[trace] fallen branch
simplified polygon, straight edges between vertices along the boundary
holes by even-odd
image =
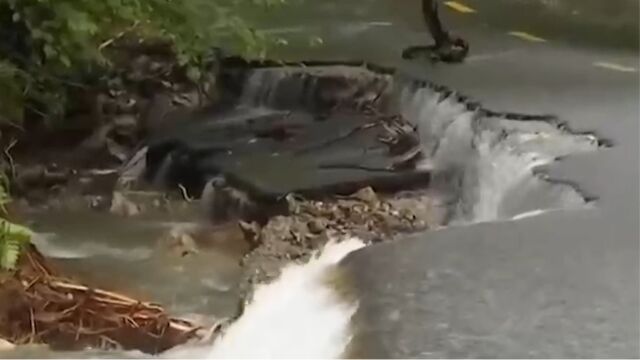
[[[56,349],[77,350],[89,347],[104,349],[135,349],[147,353],[156,354],[192,339],[200,339],[199,327],[186,320],[173,318],[158,304],[136,300],[125,295],[101,289],[92,288],[55,275],[54,271],[45,263],[43,256],[31,245],[21,259],[17,273],[0,279],[0,338],[4,338],[17,345],[29,343],[45,343]]]

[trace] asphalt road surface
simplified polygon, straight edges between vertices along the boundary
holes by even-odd
[[[639,157],[638,1],[612,1],[600,8],[596,1],[565,1],[549,2],[566,6],[557,11],[539,1],[506,1],[462,3],[476,12],[444,11],[448,24],[471,43],[471,55],[462,65],[433,65],[421,60],[408,62],[398,59],[402,48],[429,40],[419,25],[417,1],[396,1],[390,6],[374,0],[378,10],[358,14],[364,25],[360,28],[333,26],[325,32],[325,46],[315,51],[318,57],[358,58],[400,67],[404,72],[448,86],[474,98],[490,109],[538,114],[554,114],[576,131],[593,132],[614,146],[597,152],[567,157],[543,170],[552,178],[567,180],[596,200],[594,208],[575,211],[560,211],[520,220],[476,224],[417,235],[403,241],[369,247],[352,255],[344,264],[356,284],[361,306],[355,320],[357,356],[431,357],[640,357],[639,268]]]

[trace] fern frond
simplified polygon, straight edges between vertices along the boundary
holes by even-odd
[[[22,243],[20,240],[4,235],[0,241],[0,267],[4,270],[12,270],[16,267],[21,251],[22,247]]]
[[[27,228],[10,222],[4,219],[0,219],[0,268],[6,270],[13,270],[16,266],[20,255],[24,245],[28,244],[33,234],[33,232]]]

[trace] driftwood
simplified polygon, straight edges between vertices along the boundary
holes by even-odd
[[[32,245],[22,257],[19,269],[15,274],[7,275],[0,279],[0,338],[4,338],[15,344],[43,343],[60,350],[76,350],[84,348],[139,350],[146,353],[156,354],[182,343],[199,337],[198,327],[187,321],[170,317],[160,305],[136,300],[114,292],[88,287],[56,275],[45,262],[41,254]]]

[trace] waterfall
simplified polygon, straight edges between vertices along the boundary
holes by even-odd
[[[457,223],[470,223],[513,219],[534,211],[540,213],[546,210],[578,208],[588,204],[583,195],[570,185],[545,180],[535,171],[563,156],[597,150],[599,146],[598,140],[591,134],[575,134],[544,118],[521,120],[508,119],[508,115],[488,115],[485,111],[469,109],[455,93],[441,93],[428,86],[417,86],[410,82],[402,85],[397,97],[396,103],[404,117],[417,126],[426,158],[420,166],[431,169],[434,177],[434,186],[457,200],[452,209],[452,222]]]

